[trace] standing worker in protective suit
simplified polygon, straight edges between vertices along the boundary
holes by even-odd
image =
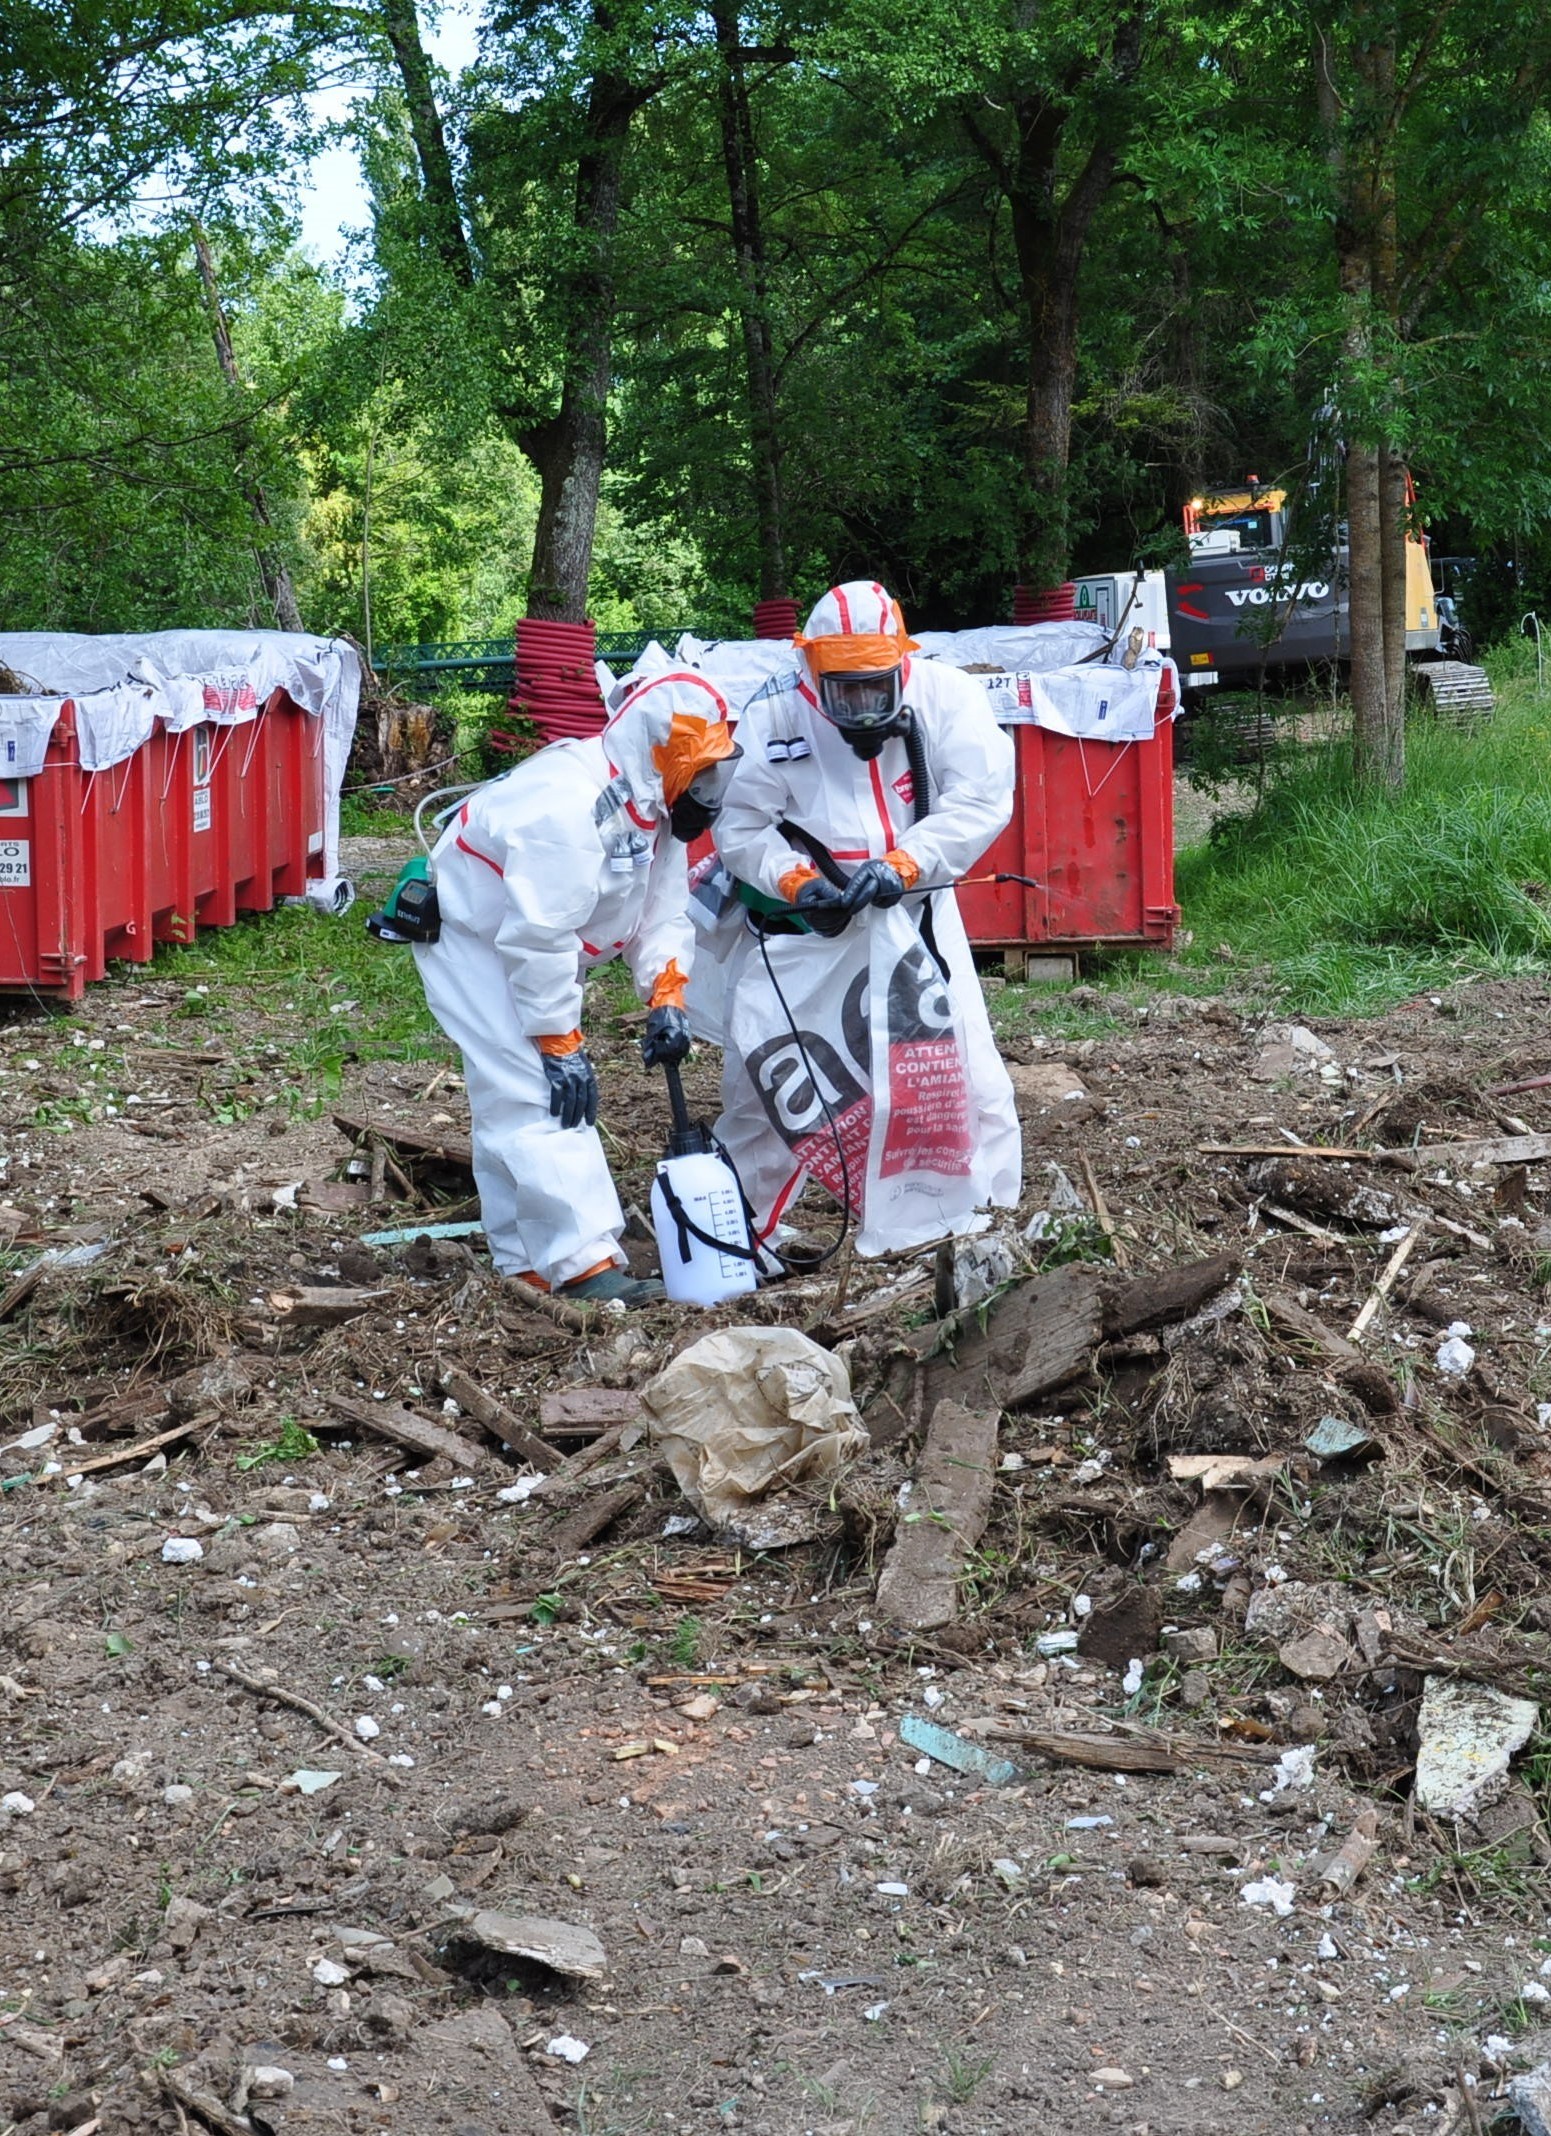
[[[1021,1142],[1011,1084],[995,1045],[952,887],[1011,819],[1015,755],[979,686],[955,670],[915,659],[898,604],[880,585],[856,581],[830,590],[811,612],[789,677],[748,705],[739,726],[740,754],[715,831],[719,855],[738,882],[750,917],[728,959],[723,1109],[717,1132],[741,1175],[760,1240],[769,1238],[811,1174],[859,1218],[859,1250],[875,1253],[976,1227],[985,1204],[1016,1205],[1021,1185]]]
[[[414,950],[430,1009],[463,1056],[483,1225],[496,1269],[581,1300],[646,1304],[664,1296],[660,1282],[631,1279],[618,1244],[625,1221],[596,1129],[598,1084],[579,1029],[585,973],[622,953],[650,1011],[641,1050],[648,1066],[683,1060],[691,1042],[682,1000],[694,949],[687,905],[686,844],[710,826],[734,744],[724,698],[704,677],[670,671],[635,690],[598,737],[547,746],[472,795],[447,825],[433,855],[441,935]]]

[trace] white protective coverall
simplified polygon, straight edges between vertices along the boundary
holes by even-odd
[[[860,1209],[859,1250],[877,1253],[974,1227],[976,1207],[1016,1204],[1021,1186],[1021,1139],[1010,1080],[996,1048],[956,899],[945,890],[858,912],[838,939],[801,932],[764,936],[742,926],[728,955],[723,1110],[717,1131],[738,1169],[762,1239],[770,1236],[810,1173]],[[936,663],[903,661],[903,689],[924,753],[931,808],[914,822],[913,779],[905,739],[891,737],[871,762],[860,758],[821,710],[806,666],[795,656],[788,685],[773,684],[746,708],[737,728],[740,752],[715,830],[718,852],[732,875],[773,899],[792,896],[793,869],[808,858],[777,827],[783,819],[815,835],[844,867],[898,853],[917,863],[920,884],[947,884],[968,871],[1009,821],[1014,801],[1015,753],[974,680]],[[769,979],[772,968],[805,1040],[799,1049]],[[946,985],[920,931],[926,905]],[[834,1122],[840,1122],[849,1163],[837,1167]],[[831,1107],[826,1120],[814,1079]],[[873,1070],[886,1057],[882,1088]]]
[[[471,1115],[474,1170],[491,1258],[502,1275],[535,1274],[552,1289],[626,1260],[618,1245],[624,1218],[596,1127],[564,1128],[554,1116],[539,1040],[578,1039],[585,974],[622,954],[644,1002],[679,1002],[694,951],[687,909],[686,847],[670,833],[661,762],[699,727],[725,721],[726,703],[705,678],[671,671],[646,683],[619,709],[598,737],[550,744],[472,794],[448,823],[432,855],[441,919],[440,940],[414,949],[431,1013],[462,1052]]]

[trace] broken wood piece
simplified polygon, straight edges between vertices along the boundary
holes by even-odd
[[[1353,1146],[1324,1146],[1298,1143],[1293,1145],[1300,1156],[1352,1161],[1373,1161],[1378,1157],[1394,1154]],[[1199,1154],[1228,1157],[1285,1157],[1289,1152],[1289,1144],[1280,1143],[1275,1145],[1229,1145],[1209,1144],[1196,1146]]]
[[[336,1129],[360,1141],[376,1140],[415,1159],[440,1161],[472,1174],[472,1146],[468,1138],[455,1135],[433,1135],[392,1122],[337,1112],[331,1116]]]
[[[1094,1212],[1095,1218],[1109,1243],[1116,1268],[1125,1269],[1129,1266],[1126,1250],[1119,1237],[1112,1217],[1097,1179],[1088,1152],[1079,1152],[1079,1164]]]
[[[998,1411],[972,1411],[951,1400],[941,1400],[933,1411],[907,1504],[901,1515],[877,1587],[878,1612],[907,1629],[930,1630],[950,1623],[957,1613],[959,1583],[990,1514],[996,1462]]]
[[[1399,1397],[1391,1378],[1345,1339],[1334,1334],[1314,1315],[1283,1294],[1268,1291],[1261,1296],[1273,1328],[1314,1355],[1336,1382],[1355,1392],[1373,1414],[1394,1414],[1400,1407]]]
[[[1170,1476],[1176,1481],[1198,1481],[1204,1491],[1225,1490],[1246,1490],[1281,1473],[1287,1464],[1284,1456],[1255,1457],[1229,1453],[1170,1456],[1168,1463]]]
[[[168,1445],[191,1435],[202,1426],[216,1421],[212,1413],[182,1421],[155,1435],[137,1442],[119,1445],[103,1453],[59,1471],[58,1476],[39,1476],[34,1480],[67,1482],[71,1478],[147,1458]]]
[[[1103,1339],[1112,1340],[1193,1316],[1240,1274],[1243,1258],[1236,1252],[1224,1252],[1201,1261],[1120,1280],[1111,1275],[1103,1282]]]
[[[1160,1736],[1151,1737],[1056,1731],[1024,1732],[1014,1737],[1029,1751],[1058,1763],[1073,1764],[1102,1771],[1177,1773],[1217,1761],[1264,1763],[1269,1758],[1266,1751],[1206,1742],[1187,1742]]]
[[[502,1279],[503,1295],[538,1313],[571,1332],[588,1333],[595,1326],[598,1316],[596,1310],[576,1307],[514,1275]]]
[[[588,1430],[602,1432],[612,1427],[629,1425],[642,1417],[643,1407],[640,1396],[634,1390],[600,1387],[578,1387],[553,1391],[540,1397],[540,1430],[546,1433],[576,1433]]]
[[[1341,1237],[1295,1211],[1280,1204],[1268,1202],[1263,1205],[1263,1213],[1285,1227],[1295,1230],[1326,1248],[1337,1248],[1346,1243]]]
[[[1377,1850],[1378,1820],[1376,1808],[1365,1804],[1358,1812],[1353,1827],[1339,1848],[1332,1854],[1320,1873],[1320,1881],[1334,1896],[1342,1896],[1349,1892],[1366,1868]]]
[[[157,2070],[157,2081],[163,2094],[177,2109],[182,2117],[190,2116],[220,2136],[255,2136],[256,2124],[244,2116],[234,2115],[214,2093],[194,2084],[190,2078],[175,2068],[163,2067]]]
[[[558,1488],[593,1469],[618,1450],[626,1427],[620,1425],[614,1427],[595,1440],[568,1456],[563,1456],[552,1474],[553,1485]]]
[[[362,1288],[347,1286],[299,1286],[269,1292],[268,1303],[277,1320],[294,1327],[320,1327],[340,1324],[357,1317],[388,1294],[386,1287]]]
[[[7,1318],[31,1297],[41,1282],[47,1264],[41,1260],[36,1262],[13,1281],[0,1295],[0,1322]]]
[[[629,1480],[598,1494],[563,1521],[550,1539],[557,1559],[573,1558],[645,1497],[645,1486],[641,1480]]]
[[[441,1387],[467,1413],[531,1465],[547,1473],[561,1466],[564,1457],[525,1425],[502,1403],[484,1390],[464,1372],[455,1367],[442,1374]]]
[[[1452,1235],[1462,1237],[1479,1249],[1488,1250],[1492,1247],[1492,1240],[1475,1230],[1457,1221],[1446,1217],[1435,1211],[1429,1217],[1430,1223]]]
[[[276,1683],[252,1676],[228,1660],[220,1659],[213,1664],[216,1669],[253,1695],[284,1705],[308,1717],[333,1739],[347,1746],[379,1772],[380,1776],[395,1785],[403,1785],[403,1773],[357,1736],[343,1727],[311,1700]]]
[[[1486,1094],[1492,1098],[1544,1088],[1551,1087],[1551,1075],[1540,1075],[1529,1078],[1489,1087]]]
[[[428,1460],[444,1458],[462,1472],[487,1475],[494,1469],[504,1469],[486,1449],[393,1403],[361,1401],[349,1396],[331,1393],[323,1397],[328,1407],[344,1418]]]
[[[1411,1225],[1397,1244],[1370,1294],[1347,1333],[1347,1342],[1355,1344],[1366,1331],[1425,1229],[1425,1219]]]
[[[1551,1157],[1551,1134],[1531,1133],[1424,1145],[1402,1152],[1382,1152],[1385,1157],[1404,1155],[1414,1158],[1418,1165],[1446,1164],[1456,1170],[1488,1165],[1515,1165],[1537,1163]]]

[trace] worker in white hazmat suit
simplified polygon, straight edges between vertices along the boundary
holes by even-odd
[[[682,1000],[694,949],[687,909],[686,844],[710,825],[735,748],[723,696],[703,677],[670,670],[635,690],[598,737],[552,744],[473,793],[447,824],[432,860],[441,921],[439,939],[414,948],[429,1007],[463,1056],[483,1225],[496,1268],[584,1301],[651,1302],[663,1295],[660,1283],[629,1278],[619,1246],[624,1219],[595,1126],[599,1090],[580,1027],[584,977],[590,968],[622,954],[649,1009],[642,1050],[647,1066],[683,1059],[691,1042]]]
[[[973,865],[1011,818],[1015,754],[981,690],[957,670],[913,660],[899,604],[879,585],[859,581],[831,589],[811,612],[788,679],[777,678],[746,708],[738,730],[740,753],[715,830],[717,848],[751,912],[727,959],[723,1110],[717,1131],[741,1176],[761,1240],[770,1238],[810,1175],[830,1189],[857,1217],[859,1250],[879,1252],[978,1227],[986,1204],[1015,1205],[1021,1188],[1021,1142],[1011,1083],[996,1047],[951,883]]]

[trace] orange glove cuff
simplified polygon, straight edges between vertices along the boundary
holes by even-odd
[[[672,1006],[681,1010],[684,1006],[688,977],[678,966],[675,959],[671,959],[656,979],[647,1002],[649,1008]]]
[[[779,878],[778,888],[782,897],[789,903],[795,903],[798,892],[804,884],[817,878],[819,870],[811,864],[802,864],[793,867]]]
[[[891,866],[901,878],[907,891],[914,887],[919,878],[920,872],[919,863],[909,854],[901,850],[893,850],[883,856],[886,865]]]
[[[578,1029],[563,1034],[538,1036],[534,1042],[541,1054],[554,1058],[567,1056],[582,1048],[584,1044],[583,1033]]]

